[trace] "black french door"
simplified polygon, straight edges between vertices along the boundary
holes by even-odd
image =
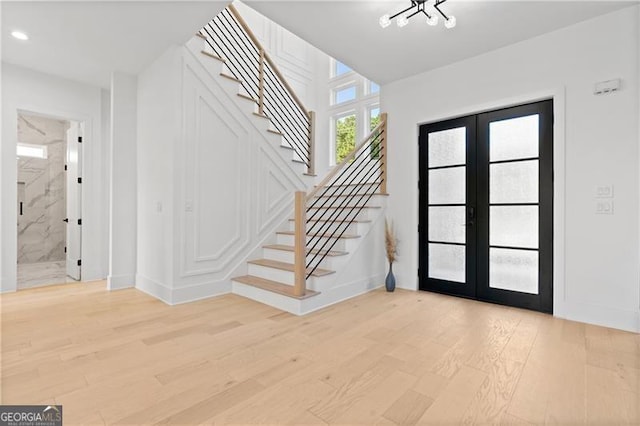
[[[419,215],[419,285],[421,289],[552,313],[553,231],[553,117],[552,100],[540,102],[502,109],[421,126],[419,140],[420,184]]]

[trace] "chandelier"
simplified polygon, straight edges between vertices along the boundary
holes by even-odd
[[[434,26],[438,24],[439,17],[435,14],[430,15],[425,9],[425,5],[430,0],[411,0],[411,6],[393,15],[386,14],[381,17],[379,21],[381,27],[385,28],[389,26],[394,18],[398,18],[397,23],[398,27],[405,27],[408,23],[408,19],[418,14],[423,13],[427,18],[427,25]],[[434,0],[433,8],[445,19],[444,26],[449,29],[456,27],[456,19],[453,15],[447,16],[439,7],[448,0]]]

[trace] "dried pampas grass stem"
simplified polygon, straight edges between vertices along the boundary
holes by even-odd
[[[398,243],[394,228],[392,223],[385,219],[385,243],[386,255],[389,263],[393,263],[396,259],[397,255],[397,243]]]

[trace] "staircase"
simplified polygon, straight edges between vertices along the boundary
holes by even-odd
[[[282,225],[270,241],[261,247],[261,256],[246,262],[246,274],[232,278],[232,292],[298,315],[307,313],[382,285],[383,272],[356,281],[347,279],[355,264],[368,269],[367,261],[372,255],[366,250],[382,250],[383,237],[381,232],[386,198],[386,114],[382,114],[380,124],[317,185],[291,195],[296,209],[291,216],[283,219]],[[293,167],[310,180],[314,175],[314,113],[307,111],[235,8],[231,4],[200,31],[187,46],[207,63],[208,71],[228,82],[230,90],[235,90],[239,99],[251,105],[252,115],[265,122],[265,131],[277,140],[282,155],[290,159]]]

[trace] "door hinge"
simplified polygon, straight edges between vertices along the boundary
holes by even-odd
[[[77,262],[77,266],[81,266],[81,259],[78,259]]]
[[[64,249],[64,253],[68,252],[67,251],[67,247],[65,245]]]
[[[82,225],[82,219],[78,219],[77,222],[78,225]]]
[[[78,177],[77,179],[77,183],[80,184],[82,184],[82,177]]]
[[[68,167],[66,163],[64,166],[64,170],[67,171],[68,169]]]
[[[82,136],[79,136],[78,139],[78,143],[82,143],[83,141],[83,140]]]

